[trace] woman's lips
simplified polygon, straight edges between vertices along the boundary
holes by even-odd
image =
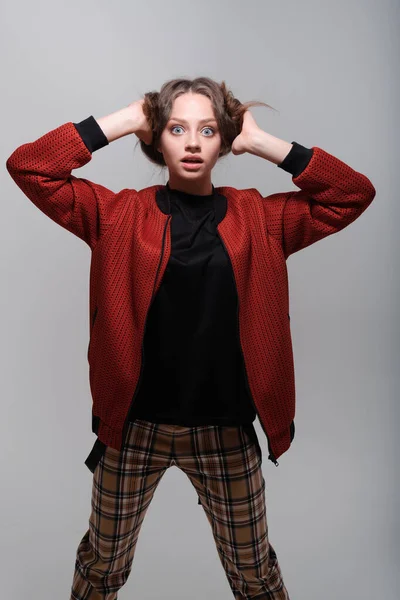
[[[201,162],[195,162],[185,161],[181,161],[185,169],[193,171],[199,170],[201,167],[203,163]]]

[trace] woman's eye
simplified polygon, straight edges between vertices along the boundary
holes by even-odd
[[[182,129],[182,127],[180,126],[174,126],[171,128],[171,132],[172,132],[176,129]],[[214,132],[213,128],[209,127],[207,127],[203,129],[208,129],[213,132]]]

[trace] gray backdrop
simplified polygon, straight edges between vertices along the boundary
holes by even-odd
[[[279,138],[325,149],[369,177],[378,192],[370,208],[352,225],[289,258],[290,302],[297,389],[296,435],[291,449],[280,458],[278,469],[267,458],[267,447],[258,419],[255,426],[262,445],[270,540],[276,549],[288,590],[293,600],[358,600],[397,600],[399,584],[398,386],[399,382],[398,235],[399,202],[396,173],[399,121],[399,2],[289,0],[284,3],[268,1],[134,2],[26,1],[1,6],[2,131],[1,344],[1,595],[9,600],[49,600],[69,598],[76,548],[88,525],[92,477],[84,462],[96,438],[91,431],[91,403],[87,364],[89,247],[41,213],[16,186],[5,169],[6,159],[18,145],[35,139],[65,122],[104,116],[125,106],[173,77],[206,75],[226,82],[240,101],[263,100],[281,112],[258,106],[251,111],[260,127]],[[180,469],[170,468],[162,480],[143,524],[130,577],[118,596],[122,599],[227,600],[233,597],[215,547],[211,529],[193,487]],[[75,173],[116,190],[165,183],[168,177],[142,157],[136,136],[127,136],[94,153],[91,162]],[[213,171],[213,184],[258,188],[264,195],[296,189],[290,175],[260,157],[231,155]]]

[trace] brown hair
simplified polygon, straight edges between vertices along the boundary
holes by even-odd
[[[179,96],[188,92],[203,94],[211,100],[215,117],[217,121],[221,137],[221,144],[220,157],[227,155],[230,151],[234,139],[240,134],[242,126],[244,113],[252,106],[266,106],[276,110],[265,102],[251,101],[242,104],[228,89],[224,80],[220,84],[208,77],[199,77],[191,80],[183,78],[173,79],[164,83],[159,92],[154,91],[145,93],[142,108],[153,132],[153,137],[150,145],[146,145],[143,140],[139,140],[143,152],[150,161],[162,167],[166,166],[163,155],[156,149],[159,144],[161,135],[170,117],[174,100]]]

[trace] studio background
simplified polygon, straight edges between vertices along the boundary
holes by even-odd
[[[10,600],[69,598],[76,549],[89,521],[92,474],[83,463],[94,443],[87,359],[90,248],[39,211],[13,182],[4,163],[13,150],[68,121],[78,122],[92,115],[97,119],[123,107],[172,78],[206,76],[225,82],[240,101],[261,100],[280,112],[257,106],[250,110],[261,128],[285,141],[323,148],[369,178],[378,192],[371,206],[351,226],[289,257],[290,309],[296,380],[296,433],[291,448],[280,458],[278,469],[268,459],[267,442],[257,418],[255,425],[263,453],[269,537],[276,550],[289,593],[294,600],[358,600],[397,600],[399,587],[399,386],[399,197],[396,180],[399,121],[399,3],[394,0],[285,1],[154,2],[54,1],[2,4],[0,32],[2,78],[1,145],[2,160],[1,311],[1,553],[2,596]],[[130,577],[119,599],[227,600],[232,597],[207,520],[190,480],[178,468],[169,468],[156,492],[142,527]],[[113,142],[93,154],[92,161],[72,174],[100,183],[115,191],[166,183],[168,174],[146,161],[133,134]],[[260,157],[229,154],[213,171],[214,186],[255,187],[264,195],[297,189],[288,174]]]

